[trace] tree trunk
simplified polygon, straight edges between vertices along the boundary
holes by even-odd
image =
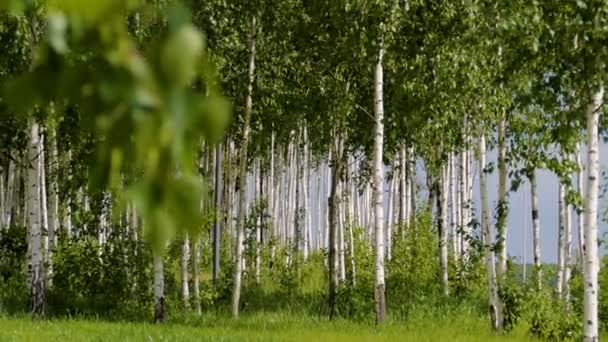
[[[264,212],[260,206],[255,230],[255,275],[256,283],[260,284],[261,272],[261,257],[262,235],[262,228],[264,221]],[[261,204],[264,197],[264,184],[263,182],[264,178],[264,174],[261,166],[261,162],[258,162],[259,192],[259,199],[258,204]]]
[[[309,191],[309,160],[308,137],[306,126],[306,124],[303,129],[303,154],[302,185],[302,195],[303,199],[302,218],[301,226],[303,230],[302,239],[302,251],[304,260],[307,260],[309,255],[310,237],[310,214]]]
[[[345,238],[344,227],[345,223],[344,214],[345,210],[344,199],[344,189],[345,185],[342,181],[338,186],[340,198],[338,208],[338,243],[339,265],[339,281],[343,283],[346,279],[345,248]]]
[[[584,244],[585,239],[584,236],[584,206],[581,208],[577,208],[577,228],[578,250],[577,259],[581,269],[583,268],[584,252],[585,251]],[[577,185],[577,189],[580,195],[583,200],[585,198],[584,191],[584,170],[582,162],[582,150],[580,142],[577,146],[576,162],[578,169],[576,172]]]
[[[564,274],[562,279],[563,283],[562,287],[564,299],[567,309],[570,309],[570,288],[569,284],[571,275],[572,261],[572,231],[571,212],[572,206],[565,199],[564,232]],[[572,185],[570,179],[569,182],[566,186],[564,190],[566,191],[570,189]],[[567,158],[572,161],[570,157]]]
[[[585,240],[584,281],[584,341],[589,342],[594,342],[599,340],[598,329],[598,276],[599,266],[598,243],[598,225],[597,225],[599,169],[598,139],[599,119],[601,107],[603,103],[604,91],[603,86],[599,86],[593,95],[586,109],[588,144],[587,167],[587,188],[585,200],[584,234]]]
[[[495,255],[493,251],[492,237],[493,237],[492,227],[490,219],[490,212],[488,195],[488,191],[486,167],[486,149],[485,136],[480,136],[479,149],[480,186],[481,216],[481,221],[485,261],[487,271],[487,275],[489,294],[489,306],[492,328],[496,331],[502,331],[504,322],[502,306],[498,293],[498,287],[496,270]]]
[[[450,222],[451,240],[453,259],[457,262],[459,257],[458,248],[459,241],[458,240],[458,223],[457,214],[459,211],[457,194],[458,194],[457,178],[456,157],[456,153],[451,153],[448,160],[449,166],[449,194]]]
[[[349,249],[351,268],[351,276],[352,286],[356,286],[357,282],[356,263],[355,247],[354,234],[353,236],[354,223],[349,224]]]
[[[559,216],[558,233],[557,274],[557,278],[556,289],[558,298],[563,299],[563,284],[565,268],[565,223],[566,209],[565,186],[560,181],[558,195],[559,201]]]
[[[246,209],[246,188],[247,166],[247,155],[250,131],[250,120],[253,104],[253,90],[255,75],[256,39],[257,24],[254,16],[251,23],[251,31],[249,39],[249,46],[250,50],[249,59],[248,84],[247,96],[243,124],[243,134],[240,157],[239,174],[239,211],[237,229],[236,254],[236,264],[234,276],[234,287],[232,297],[232,314],[234,318],[238,318],[239,314],[240,298],[241,291],[243,250]]]
[[[68,238],[72,236],[73,229],[72,224],[72,205],[73,197],[71,191],[67,191],[66,196],[65,206],[64,227],[66,234]],[[72,170],[68,166],[67,174],[67,179],[70,184],[72,180]],[[67,150],[67,161],[68,165],[71,163],[72,158],[72,154],[71,150]]]
[[[329,222],[328,229],[328,256],[329,292],[328,296],[329,314],[331,320],[335,315],[336,294],[339,283],[337,248],[337,226],[339,202],[338,189],[339,181],[342,170],[342,160],[341,155],[343,147],[341,137],[336,133],[336,140],[334,144],[334,150],[332,163],[333,169],[331,173],[331,179],[330,194],[328,200],[328,218]]]
[[[190,243],[187,233],[182,242],[181,265],[181,288],[182,302],[185,308],[188,309],[190,305],[190,299],[189,282],[188,271],[189,267],[188,263],[190,258]]]
[[[407,196],[406,191],[407,193],[406,167],[407,169],[406,160],[406,150],[405,146],[401,146],[399,153],[399,171],[398,175],[399,187],[399,198],[400,196],[399,205],[399,224],[405,224],[406,219],[407,215]]]
[[[396,174],[394,173],[389,182],[389,187],[387,203],[388,203],[386,223],[386,234],[385,238],[386,238],[385,244],[386,248],[386,254],[387,260],[391,261],[391,231],[393,224],[393,212],[395,208],[393,207],[394,198],[398,193],[394,191],[395,186],[396,182]]]
[[[200,236],[196,236],[193,243],[192,264],[192,275],[193,293],[195,310],[198,315],[201,315],[200,286],[200,264],[199,264],[201,256],[201,241]]]
[[[416,159],[414,147],[409,147],[410,162],[408,164],[409,169],[408,173],[410,186],[410,212],[411,212],[409,225],[414,225],[416,221],[416,215],[417,207],[416,209],[417,191],[416,168]]]
[[[540,218],[539,213],[539,208],[536,177],[535,170],[533,170],[529,177],[531,192],[531,213],[533,228],[533,238],[534,260],[534,264],[536,281],[538,290],[542,288],[542,275],[541,252]]]
[[[384,261],[385,248],[384,229],[383,194],[384,190],[383,171],[383,154],[384,132],[383,80],[383,58],[384,50],[381,46],[379,53],[374,75],[374,103],[375,125],[374,148],[373,190],[374,194],[374,211],[375,245],[376,260],[375,261],[375,293],[376,323],[379,324],[385,320],[386,313],[385,292],[385,278]]]
[[[161,323],[165,321],[167,316],[165,299],[164,288],[164,281],[163,260],[161,255],[155,252],[153,257],[154,269],[154,290],[155,310],[154,319],[156,323]]]
[[[44,314],[45,308],[45,278],[43,257],[42,250],[42,235],[40,217],[40,196],[41,192],[40,185],[40,171],[41,167],[39,155],[41,148],[41,142],[39,132],[39,125],[33,118],[30,124],[29,144],[27,158],[28,162],[27,185],[27,206],[29,210],[27,217],[28,217],[28,288],[30,289],[31,311],[34,314]]]
[[[449,296],[448,270],[448,251],[446,211],[447,198],[445,188],[445,184],[447,176],[446,167],[445,165],[441,167],[439,179],[435,185],[437,205],[437,224],[439,236],[438,243],[441,278],[442,289],[444,296]]]
[[[498,261],[497,276],[500,283],[506,274],[507,270],[507,218],[508,214],[507,191],[507,182],[508,172],[507,167],[506,124],[506,118],[504,113],[503,113],[498,126],[498,195],[497,218],[496,222],[497,230],[496,253],[498,256]]]
[[[8,162],[7,178],[7,182],[5,190],[6,194],[5,199],[5,206],[3,214],[4,216],[4,223],[6,227],[10,227],[13,221],[13,217],[15,198],[14,194],[16,186],[15,187],[16,179],[15,175],[16,171],[15,164],[12,159]]]
[[[221,193],[221,177],[222,157],[221,159],[222,149],[219,143],[215,148],[214,179],[214,211],[215,209],[213,232],[213,261],[212,259],[213,265],[212,274],[213,284],[217,287],[220,273],[221,243],[221,230],[219,216],[221,213],[221,200],[222,202]],[[200,245],[200,239],[197,239],[196,243]],[[198,271],[196,276],[198,277]]]

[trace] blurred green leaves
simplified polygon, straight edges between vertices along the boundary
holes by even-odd
[[[35,107],[54,106],[58,115],[70,115],[67,106],[75,108],[87,129],[96,137],[97,158],[91,168],[90,184],[93,188],[119,190],[125,174],[133,175],[120,201],[123,205],[132,200],[143,218],[145,233],[158,251],[178,230],[194,232],[200,228],[202,195],[206,193],[196,167],[201,142],[212,143],[221,138],[228,122],[230,106],[217,87],[215,67],[210,61],[202,33],[191,24],[188,10],[178,5],[156,8],[159,17],[164,17],[158,38],[142,49],[128,30],[126,16],[133,11],[144,10],[143,2],[138,0],[114,0],[87,2],[76,0],[49,0],[38,20],[45,22],[46,29],[35,49],[36,53],[29,72],[19,75],[8,82],[1,95],[15,114],[27,114]],[[14,3],[10,8],[20,9]]]

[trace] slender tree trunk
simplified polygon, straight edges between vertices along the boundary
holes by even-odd
[[[302,221],[301,226],[303,230],[302,241],[302,251],[304,260],[308,260],[310,240],[309,242],[310,234],[310,214],[309,191],[309,160],[308,137],[306,126],[304,124],[303,133],[303,154],[302,185],[303,206],[302,215]]]
[[[48,237],[48,216],[46,174],[44,146],[44,134],[40,131],[40,139],[38,147],[38,163],[40,191],[40,205],[41,227],[41,233],[44,238],[43,250],[48,251],[49,242]],[[48,262],[44,259],[44,255],[48,257],[48,254],[43,253],[43,260],[42,262],[46,264]],[[46,279],[46,272],[45,277]]]
[[[297,252],[302,252],[302,236],[301,215],[300,192],[300,181],[302,177],[301,159],[301,155],[298,142],[296,142],[293,150],[295,162],[293,164],[293,169],[295,176],[293,180],[293,187],[295,191],[294,200],[295,204],[294,209],[293,221],[294,227],[293,234],[294,232],[294,257]]]
[[[6,202],[7,194],[5,186],[6,171],[7,171],[4,165],[1,165],[0,168],[0,231],[3,230],[8,227],[5,220]]]
[[[356,261],[356,257],[355,252],[356,251],[353,231],[354,227],[353,223],[352,222],[349,226],[349,247],[350,251],[349,251],[351,267],[351,277],[352,285],[355,286],[357,285]]]
[[[399,221],[402,225],[406,220],[407,213],[406,212],[407,202],[407,198],[406,191],[407,193],[406,167],[406,150],[405,146],[402,146],[399,151],[399,171],[398,175],[399,187],[399,194],[400,198],[399,205]]]
[[[386,238],[385,244],[386,248],[386,254],[387,260],[391,261],[391,231],[393,223],[393,217],[394,205],[393,207],[394,197],[398,194],[394,190],[395,185],[396,181],[396,176],[393,172],[393,175],[390,180],[389,183],[388,199],[387,201],[388,205],[386,223],[386,234],[385,238]]]
[[[414,147],[409,147],[410,163],[408,164],[409,170],[408,174],[410,179],[410,212],[411,212],[409,225],[414,225],[416,221],[416,214],[417,210],[416,206],[417,196],[417,189],[416,166],[416,159]]]
[[[587,107],[586,111],[588,142],[587,169],[587,188],[585,200],[584,235],[585,239],[584,282],[584,342],[594,342],[599,341],[598,328],[598,274],[599,268],[597,215],[598,205],[599,162],[598,143],[598,134],[600,112],[603,101],[604,94],[604,90],[603,86],[599,86],[595,91]]]
[[[563,283],[562,287],[564,295],[564,300],[566,304],[566,308],[570,310],[570,283],[572,264],[572,226],[571,217],[572,205],[565,200],[564,230],[564,261],[565,265],[564,270]],[[566,191],[570,189],[572,185],[570,179],[564,190]],[[573,161],[571,157],[567,156],[569,161]]]
[[[66,195],[65,208],[64,226],[65,228],[66,234],[68,238],[72,236],[73,229],[72,224],[72,205],[73,197],[71,191],[67,191]],[[71,150],[67,150],[67,161],[68,165],[71,164],[72,154]],[[67,174],[68,182],[71,183],[72,179],[72,172],[70,167],[68,167]]]
[[[382,323],[385,319],[386,314],[385,291],[385,275],[384,264],[385,260],[384,233],[384,207],[383,194],[384,190],[383,171],[383,154],[384,132],[383,80],[383,58],[384,50],[381,46],[379,53],[374,75],[374,106],[375,122],[373,186],[374,196],[374,215],[375,237],[375,251],[376,255],[375,268],[375,290],[376,324]]]
[[[565,186],[560,181],[559,188],[559,218],[558,233],[557,274],[557,279],[556,288],[557,294],[560,299],[563,299],[563,286],[565,267],[565,231],[566,209]]]
[[[274,221],[278,218],[276,210],[278,209],[275,199],[275,190],[278,194],[278,183],[275,177],[275,133],[273,128],[271,135],[270,158],[269,181],[267,182],[268,188],[268,198],[269,208],[268,212],[271,216],[270,225],[269,229],[271,234],[271,238],[273,241],[271,245],[271,260],[270,264],[274,265],[276,250],[276,244],[277,230],[276,232],[277,222]]]
[[[222,200],[221,195],[222,191],[221,186],[221,172],[222,160],[221,156],[222,152],[222,148],[219,143],[215,148],[214,177],[214,211],[215,209],[213,232],[213,271],[212,277],[214,285],[217,287],[220,273],[221,243],[221,230],[219,216],[221,212],[221,202]],[[197,239],[196,244],[198,244],[200,249],[200,239]],[[196,275],[198,278],[198,271]],[[198,305],[200,308],[200,302]]]
[[[41,149],[41,142],[39,132],[39,124],[34,120],[30,121],[29,144],[27,158],[28,162],[27,185],[27,206],[29,210],[27,217],[28,217],[28,288],[30,289],[31,311],[34,314],[44,314],[45,310],[45,278],[42,248],[42,235],[40,217],[40,196],[41,192],[40,185],[40,162],[39,153]]]
[[[163,260],[161,255],[155,252],[153,256],[154,270],[154,289],[155,311],[154,319],[156,323],[161,323],[165,321],[167,316],[164,289],[164,279]]]
[[[2,214],[4,215],[4,222],[7,227],[10,227],[13,220],[15,197],[14,195],[16,186],[15,187],[16,180],[15,173],[16,175],[15,164],[12,159],[8,162],[7,180],[5,202],[5,210]]]
[[[457,227],[458,223],[456,219],[457,214],[458,210],[456,198],[457,194],[457,175],[455,159],[455,153],[449,154],[448,163],[448,178],[449,182],[448,189],[448,197],[450,213],[449,214],[450,219],[449,223],[450,227],[450,234],[452,250],[452,255],[455,262],[457,262],[459,256],[457,252],[458,250]]]
[[[495,255],[493,251],[493,245],[492,241],[493,233],[490,218],[490,212],[488,195],[488,191],[486,167],[486,148],[485,135],[480,136],[479,149],[480,186],[481,216],[481,222],[483,233],[483,238],[485,262],[487,271],[488,286],[489,292],[489,308],[492,326],[495,331],[502,331],[504,319],[502,305],[498,293],[498,287],[496,270]]]
[[[577,208],[577,228],[578,250],[578,263],[582,269],[583,268],[584,252],[585,251],[584,244],[585,239],[584,234],[584,212],[583,208]],[[580,142],[577,146],[576,162],[578,169],[576,172],[577,185],[577,189],[580,195],[583,200],[585,198],[584,189],[584,170],[582,160],[582,150]]]
[[[331,173],[331,179],[330,194],[328,200],[328,218],[329,222],[328,229],[328,256],[329,292],[328,296],[329,314],[331,320],[335,315],[336,294],[339,283],[337,248],[337,226],[339,202],[338,189],[339,181],[342,170],[342,160],[341,155],[343,147],[341,137],[336,133],[336,140],[334,143],[334,150],[332,163],[333,169]]]
[[[446,213],[447,195],[445,189],[446,189],[445,185],[447,177],[445,164],[441,169],[441,173],[438,181],[435,186],[436,187],[437,211],[438,228],[439,238],[439,256],[441,277],[442,291],[445,296],[449,296],[448,269],[448,255],[447,226]]]
[[[340,282],[344,282],[346,279],[345,248],[345,238],[344,227],[345,223],[344,214],[344,192],[343,190],[345,186],[344,182],[341,182],[338,186],[339,190],[340,198],[339,204],[337,208],[338,210],[338,242],[339,264],[339,278]]]
[[[332,151],[330,151],[327,161],[325,182],[324,185],[325,189],[327,189],[328,198],[332,196],[332,190],[337,192],[337,187],[336,189],[332,189],[334,179],[332,177],[337,168],[336,164],[332,165],[333,171],[329,164],[333,161],[332,157]],[[331,232],[332,222],[335,222],[332,215],[334,215],[330,213],[329,201],[326,210],[327,218],[324,223],[323,236],[323,242],[325,246],[329,249],[331,249],[331,243],[330,238]],[[335,143],[338,145],[335,147],[336,151],[342,142],[338,140]],[[337,205],[337,198],[333,200],[334,206]],[[333,210],[337,215],[337,208],[334,207]],[[338,152],[335,152],[333,154],[334,155]],[[330,259],[330,261],[334,259]],[[338,180],[339,183],[339,177]]]
[[[201,241],[200,236],[196,236],[194,240],[193,245],[192,262],[191,260],[192,268],[192,275],[193,293],[195,310],[198,315],[201,315],[200,286],[200,269],[201,247]]]
[[[540,218],[539,213],[539,208],[536,177],[535,170],[533,170],[529,177],[531,192],[531,214],[533,227],[534,263],[536,280],[538,289],[542,289],[542,275],[541,252]]]
[[[508,172],[507,168],[506,123],[506,118],[504,113],[503,113],[498,126],[498,195],[497,218],[496,227],[497,225],[497,231],[496,252],[498,256],[498,262],[497,275],[500,283],[507,272],[507,218],[508,214],[507,191],[507,180]]]
[[[264,212],[261,207],[258,214],[256,229],[255,227],[255,275],[256,283],[260,284],[261,272],[261,257],[262,235],[262,229]],[[264,174],[262,170],[261,164],[258,160],[259,194],[259,204],[264,197],[263,188],[264,190],[264,182],[263,184]]]
[[[242,264],[243,256],[244,230],[246,215],[246,187],[247,165],[247,155],[250,131],[250,120],[253,104],[253,90],[255,75],[256,37],[257,26],[255,17],[253,17],[251,23],[251,31],[249,41],[250,54],[249,55],[248,87],[243,126],[243,136],[242,140],[239,170],[239,211],[237,229],[236,256],[236,264],[234,276],[234,288],[232,298],[232,313],[233,317],[238,318],[239,314],[242,274],[243,268]]]
[[[186,234],[182,242],[181,265],[181,287],[182,303],[187,310],[190,306],[190,301],[189,278],[188,274],[190,255],[190,241],[188,235]]]

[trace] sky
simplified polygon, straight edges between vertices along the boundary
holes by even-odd
[[[528,181],[520,186],[517,192],[511,193],[509,199],[509,208],[507,240],[508,253],[522,261],[533,263],[532,227],[530,187]],[[559,213],[558,208],[558,181],[556,176],[551,172],[544,170],[539,170],[536,175],[537,180],[539,203],[539,215],[541,227],[541,259],[543,263],[557,263],[557,238]],[[497,199],[497,185],[498,179],[497,172],[490,174],[488,180],[490,207],[493,208]],[[607,208],[605,198],[599,198],[600,227],[599,237],[608,232],[608,226],[602,219],[603,215]],[[600,144],[600,173],[608,169],[608,145]],[[574,213],[572,217],[573,245],[573,253],[575,253],[575,248],[578,244],[576,236],[577,224],[577,217]],[[476,165],[474,184],[474,201],[478,204],[479,196],[478,169]],[[496,161],[496,152],[492,151],[488,156],[488,162]],[[600,251],[603,255],[607,249],[601,247]],[[583,164],[586,160],[586,154],[583,154]],[[600,176],[601,186],[605,184]]]

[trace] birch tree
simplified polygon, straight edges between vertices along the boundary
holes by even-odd
[[[383,90],[383,62],[384,48],[381,41],[374,73],[374,103],[375,125],[374,152],[374,182],[373,180],[374,202],[375,252],[376,253],[375,270],[375,290],[376,320],[377,324],[382,323],[386,317],[385,286],[385,276],[384,263],[385,259],[384,218],[384,203],[383,199],[384,187],[383,167],[384,119]]]
[[[237,226],[236,257],[236,263],[234,275],[234,287],[232,297],[232,314],[236,319],[239,315],[240,298],[242,275],[242,265],[245,222],[246,216],[246,187],[247,165],[247,157],[250,129],[250,123],[251,113],[253,106],[253,92],[255,76],[256,40],[257,25],[255,15],[250,20],[250,32],[248,44],[249,46],[248,78],[247,95],[244,115],[243,116],[243,132],[239,163],[239,207],[239,212]]]

